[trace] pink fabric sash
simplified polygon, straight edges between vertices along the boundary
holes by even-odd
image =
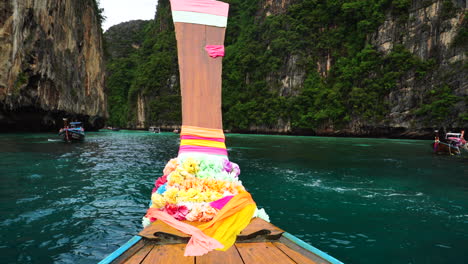
[[[225,142],[225,140],[221,138],[210,138],[200,137],[188,135],[184,135],[180,136],[180,139],[183,140],[185,139],[190,140],[205,140],[221,142]]]
[[[229,4],[223,2],[210,0],[170,0],[171,6],[172,11],[185,11],[201,13],[221,16],[228,17]]]
[[[205,48],[206,51],[208,52],[209,56],[214,58],[218,57],[222,57],[225,55],[224,46],[225,45],[206,45]]]
[[[211,208],[212,207],[220,210],[235,196],[227,196],[212,202],[210,204]]]
[[[179,154],[184,153],[191,152],[195,152],[207,154],[222,155],[227,156],[227,151],[226,149],[210,147],[194,146],[184,145],[186,146],[180,146],[179,149]]]
[[[222,248],[225,246],[216,240],[206,235],[199,229],[191,225],[182,222],[177,220],[173,217],[167,213],[159,210],[155,208],[149,208],[145,217],[150,218],[156,218],[184,233],[191,235],[191,237],[186,247],[185,251],[184,256],[200,256],[205,254],[215,249]]]

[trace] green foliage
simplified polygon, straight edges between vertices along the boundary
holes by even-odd
[[[110,116],[108,121],[112,126],[125,127],[127,126],[128,107],[127,100],[130,87],[135,74],[134,67],[135,69],[135,62],[130,58],[119,58],[121,59],[116,59],[107,64],[109,74],[107,79],[109,112]]]
[[[386,57],[366,43],[368,34],[375,31],[385,18],[384,12],[390,8],[394,14],[406,16],[411,0],[387,1],[383,0],[361,1],[348,1],[340,0],[328,1],[304,0],[290,6],[285,14],[268,16],[264,21],[257,20],[253,13],[243,12],[242,6],[248,1],[230,1],[232,6],[241,6],[230,14],[226,41],[227,49],[223,67],[223,108],[225,127],[246,129],[250,126],[274,126],[279,119],[290,120],[293,128],[313,128],[325,123],[330,123],[336,126],[343,125],[354,117],[360,117],[379,122],[388,111],[388,106],[383,104],[384,99],[396,86],[396,82],[405,74],[413,71],[419,79],[432,69],[433,61],[421,61],[401,46],[396,46]],[[298,96],[284,95],[275,87],[280,87],[281,73],[285,71],[288,63],[292,56],[300,59],[296,63],[297,68],[306,68],[306,79]],[[318,75],[316,67],[317,59],[331,57],[335,62],[327,76]]]
[[[129,41],[121,41],[119,47],[113,47],[121,57],[112,58],[106,63],[109,73],[107,82],[109,109],[109,125],[126,127],[134,125],[136,118],[137,101],[139,96],[145,99],[148,123],[156,125],[167,124],[180,124],[181,116],[181,105],[180,90],[177,82],[173,83],[169,82],[173,76],[178,76],[177,68],[176,45],[173,24],[171,19],[168,1],[160,1],[158,8],[158,20],[147,23],[141,31],[129,36],[124,37]],[[131,44],[135,42],[143,43],[139,49],[132,49]],[[160,30],[166,26],[167,30]]]
[[[98,0],[90,0],[92,1],[92,5],[95,12],[96,17],[98,21],[99,25],[103,25],[102,24],[106,19],[106,18],[103,13],[104,13],[104,8],[100,8],[100,1]]]
[[[464,13],[464,15],[465,19],[463,20],[462,24],[459,29],[452,44],[452,46],[456,46],[454,47],[461,46],[466,46],[468,42],[468,19],[465,18],[468,16],[468,11]]]
[[[281,121],[290,121],[292,129],[314,129],[327,123],[339,127],[345,125],[352,119],[361,118],[370,122],[379,122],[388,114],[389,106],[384,103],[386,97],[397,88],[398,81],[408,75],[421,80],[434,68],[435,60],[422,61],[400,45],[396,45],[386,55],[368,43],[369,34],[375,32],[385,19],[385,13],[389,11],[401,20],[407,19],[411,0],[332,0],[328,1],[316,0],[294,1],[284,13],[267,16],[261,13],[263,2],[258,0],[225,0],[231,5],[225,43],[226,55],[223,61],[223,113],[224,127],[230,129],[248,129],[254,126],[274,128]],[[108,67],[111,74],[108,85],[112,95],[109,100],[111,121],[120,124],[132,123],[136,117],[136,102],[139,95],[148,100],[147,117],[150,124],[180,124],[181,116],[179,86],[173,79],[178,77],[176,44],[168,0],[159,1],[157,19],[148,25],[142,33],[142,47],[124,60],[110,62]],[[284,90],[285,76],[300,72],[305,78],[304,83]],[[437,118],[445,113],[437,101],[428,97],[426,107],[418,113],[429,113],[429,108],[437,108]],[[444,102],[450,103],[453,97],[445,96]],[[332,67],[325,70],[328,63]]]
[[[430,90],[424,97],[424,101],[421,107],[415,111],[416,115],[424,116],[427,122],[431,122],[437,124],[441,123],[456,113],[453,113],[453,106],[464,98],[454,95],[452,89],[448,85],[444,85]],[[465,117],[461,116],[462,120]]]
[[[445,20],[454,17],[457,11],[457,9],[451,0],[444,0],[442,3],[441,14],[441,18]]]
[[[28,78],[27,74],[23,72],[19,72],[17,77],[14,83],[13,92],[13,94],[18,95],[19,95],[21,87],[28,82]]]

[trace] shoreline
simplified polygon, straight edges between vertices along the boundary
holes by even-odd
[[[364,130],[360,133],[355,132],[348,129],[338,130],[330,130],[332,129],[323,130],[301,129],[290,131],[260,130],[235,129],[229,130],[224,130],[224,134],[266,135],[290,136],[323,137],[348,138],[371,138],[394,139],[432,140],[434,139],[434,132],[436,129],[428,129],[417,130],[395,129],[392,131],[374,128],[373,130]],[[0,134],[25,133],[58,133],[58,131],[48,129],[38,130],[17,129],[16,130],[12,130],[0,131]],[[446,132],[454,132],[458,133],[463,128],[454,128],[452,129],[439,129],[443,134]],[[85,132],[113,131],[104,127],[99,129],[85,129]],[[173,132],[175,128],[180,130],[181,128],[169,127],[161,127],[161,132]],[[140,128],[120,128],[120,130],[141,131],[148,131],[148,129]]]

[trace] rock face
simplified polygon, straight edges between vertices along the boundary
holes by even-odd
[[[329,94],[334,100],[345,100],[330,105],[340,107],[340,103],[346,105],[345,111],[353,112],[346,99],[334,95],[344,90],[343,97],[349,97],[353,83],[339,82],[343,86],[332,87],[334,81],[338,78],[335,69],[340,69],[339,59],[345,57],[346,45],[334,43],[339,32],[345,27],[328,16],[321,8],[315,17],[325,16],[327,20],[300,20],[303,24],[290,23],[295,15],[307,17],[314,9],[310,9],[304,14],[295,9],[300,3],[307,2],[311,6],[319,5],[321,1],[274,0],[255,1],[255,6],[249,1],[238,1],[230,7],[230,21],[238,21],[228,25],[226,46],[227,56],[234,53],[234,48],[245,49],[230,58],[232,74],[223,80],[224,98],[229,97],[230,93],[238,93],[244,95],[226,100],[226,112],[233,108],[232,115],[247,116],[242,122],[227,126],[232,132],[255,133],[273,133],[342,136],[432,138],[433,130],[442,127],[456,130],[468,127],[468,82],[466,30],[468,25],[466,14],[466,0],[423,0],[399,1],[404,7],[394,5],[397,1],[388,1],[388,8],[379,9],[379,13],[362,21],[373,24],[359,40],[363,46],[371,46],[384,64],[392,54],[407,54],[421,65],[429,65],[423,74],[416,66],[401,70],[391,82],[391,87],[383,92],[377,103],[383,110],[373,113],[379,117],[374,119],[357,114],[342,115],[333,120],[328,117],[334,114],[325,113],[328,119],[315,115],[307,116],[308,112],[321,112],[319,108],[300,109],[305,121],[297,122],[292,112],[296,102],[313,105],[315,101],[324,101]],[[171,112],[175,112],[178,76],[174,48],[172,23],[168,0],[159,0],[154,24],[149,28],[154,40],[146,36],[141,48],[128,46],[136,41],[112,41],[112,43],[124,43],[126,47],[122,57],[128,57],[130,51],[140,50],[140,60],[135,65],[148,65],[143,67],[130,66],[139,76],[129,92],[120,97],[133,99],[127,105],[129,110],[127,127],[140,128],[156,125],[162,128],[176,127],[179,122]],[[250,44],[253,48],[265,44],[265,50],[274,50],[271,40],[287,41],[277,36],[269,36],[268,29],[287,32],[295,30],[303,35],[312,32],[310,39],[322,41],[318,48],[311,42],[299,52],[289,49],[281,50],[281,54],[270,55],[279,59],[278,66],[264,75],[254,73],[263,71],[247,67],[257,62],[253,57],[262,57],[266,62],[269,57],[261,53],[243,55],[250,51]],[[264,89],[270,93],[276,104],[284,106],[270,119],[255,119],[250,117],[266,114],[256,109],[259,101],[249,99],[258,96],[248,90]],[[133,22],[114,29],[120,34],[137,30],[139,22]],[[335,12],[343,12],[343,3],[354,2],[355,9],[366,1],[331,1],[335,6]],[[330,91],[324,98],[303,95],[308,83],[315,95],[326,88]],[[268,33],[257,40],[253,34],[240,38],[242,30]],[[440,102],[446,103],[436,120],[430,112]],[[254,19],[247,21],[254,23],[255,27],[243,25],[246,14]],[[310,82],[324,82],[319,86],[311,86]],[[274,101],[265,97],[265,106]],[[342,17],[345,23],[357,23]],[[119,57],[118,52],[111,51],[113,57]],[[227,87],[233,90],[224,89],[229,80],[233,82]],[[405,53],[395,52],[400,47]],[[367,75],[379,74],[379,70]],[[438,92],[443,93],[441,97],[437,97]],[[249,9],[241,15],[243,9]],[[348,41],[342,36],[341,41]]]
[[[468,112],[468,107],[466,99],[457,101],[450,113],[441,120],[434,121],[428,120],[427,116],[418,116],[414,113],[425,103],[425,96],[447,84],[458,98],[468,98],[468,75],[467,60],[468,42],[456,43],[460,31],[468,26],[466,14],[466,1],[460,0],[439,0],[433,1],[413,0],[408,11],[408,16],[404,19],[395,15],[389,10],[386,15],[385,20],[375,33],[368,36],[368,42],[384,54],[388,54],[394,46],[401,45],[424,61],[433,60],[434,68],[423,78],[417,78],[417,73],[409,72],[397,82],[398,88],[390,93],[385,99],[383,103],[390,106],[390,110],[381,123],[370,123],[359,118],[352,119],[347,126],[338,129],[326,124],[319,128],[308,131],[292,131],[289,123],[279,119],[276,128],[266,128],[255,126],[249,126],[250,132],[271,133],[291,133],[333,136],[353,136],[425,138],[432,138],[434,129],[438,128],[459,130],[465,128],[468,124],[466,120],[459,118],[460,114]],[[281,87],[278,88],[281,96],[295,95],[299,92],[305,79],[304,70],[296,65],[296,60],[292,57],[287,63],[287,67],[281,71]],[[283,0],[267,0],[263,5],[265,16],[283,13],[293,1]],[[334,63],[329,54],[325,54],[317,58],[317,72],[324,78]]]
[[[104,33],[104,37],[107,44],[106,47],[107,48],[106,59],[108,61],[116,58],[129,57],[133,52],[141,47],[143,39],[142,32],[143,28],[148,25],[149,21],[143,20],[133,20],[115,25],[111,27]]]
[[[107,115],[102,37],[96,2],[92,0],[75,1],[71,0],[58,1],[52,0],[5,0],[0,3],[0,131],[30,130],[54,130],[63,125],[61,118],[66,117],[84,122],[86,130],[101,128]]]
[[[385,21],[374,35],[370,36],[371,43],[378,47],[381,52],[388,53],[394,45],[402,45],[412,53],[425,61],[432,59],[435,63],[435,68],[423,79],[416,78],[415,73],[408,73],[398,84],[399,88],[388,95],[386,102],[392,107],[387,117],[388,122],[382,126],[402,132],[422,136],[433,133],[430,128],[436,125],[428,121],[415,117],[413,111],[423,101],[423,95],[429,91],[445,84],[449,85],[456,95],[462,98],[468,96],[468,84],[466,63],[467,42],[461,45],[456,43],[457,34],[461,28],[467,25],[465,14],[466,6],[466,1],[413,1],[409,13],[408,20],[401,22],[397,18],[387,14]],[[441,125],[453,128],[461,128],[467,125],[456,120],[457,114],[468,112],[467,102],[461,101],[456,104],[453,114],[448,115]]]

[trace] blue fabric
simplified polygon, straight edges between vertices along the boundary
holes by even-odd
[[[158,194],[163,194],[166,190],[167,183],[164,183],[166,184],[160,186],[157,191]]]

